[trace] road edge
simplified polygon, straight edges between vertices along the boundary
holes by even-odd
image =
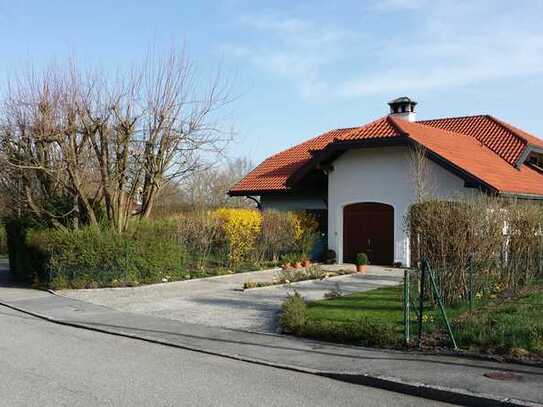
[[[399,393],[411,395],[427,399],[468,406],[497,407],[541,407],[543,404],[523,400],[508,398],[501,398],[486,394],[469,392],[465,390],[406,381],[388,376],[342,372],[330,372],[298,366],[272,362],[266,360],[248,357],[237,354],[213,351],[195,346],[189,346],[158,339],[116,330],[100,328],[82,323],[66,321],[54,318],[19,307],[0,300],[1,306],[56,324],[122,337],[139,340],[151,343],[217,356],[249,363],[319,376],[345,382],[378,388]]]

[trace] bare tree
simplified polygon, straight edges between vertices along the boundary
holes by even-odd
[[[417,143],[412,146],[409,151],[409,157],[410,175],[413,182],[416,202],[421,202],[431,197],[432,193],[432,185],[431,174],[429,170],[429,162],[426,148],[422,145]]]
[[[242,197],[238,197],[234,198],[227,195],[228,190],[238,181],[244,177],[253,167],[251,161],[246,158],[238,158],[234,160],[228,160],[221,165],[205,167],[191,173],[175,188],[169,188],[163,191],[161,195],[161,212],[165,213],[169,213],[181,210],[224,207],[255,207],[254,202]]]
[[[231,137],[221,130],[215,113],[229,101],[226,89],[220,85],[220,76],[216,77],[206,89],[201,86],[194,68],[183,53],[173,51],[165,57],[148,57],[144,64],[121,80],[112,83],[104,74],[82,75],[73,63],[66,69],[52,69],[40,75],[32,74],[10,84],[2,108],[0,135],[2,163],[18,174],[14,179],[4,177],[4,188],[18,194],[18,199],[35,215],[56,226],[67,225],[66,218],[72,219],[74,227],[81,221],[92,224],[99,223],[100,208],[104,208],[107,221],[119,231],[124,230],[131,216],[149,217],[160,190],[169,183],[186,177],[201,168],[204,156],[220,155]],[[64,202],[58,207],[51,211],[51,202]]]

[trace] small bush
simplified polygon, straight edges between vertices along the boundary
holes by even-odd
[[[369,264],[368,256],[364,253],[358,253],[356,256],[355,263],[360,266]]]
[[[282,306],[281,312],[280,323],[281,329],[286,333],[290,333],[296,335],[301,335],[305,332],[306,312],[306,305],[304,299],[299,293],[295,292],[286,299]]]

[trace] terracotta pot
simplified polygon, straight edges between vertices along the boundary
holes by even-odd
[[[281,265],[281,268],[284,270],[289,270],[287,269],[291,268],[291,264],[289,263],[285,263]]]
[[[367,273],[368,269],[368,266],[366,265],[356,265],[356,271],[358,272],[365,273],[363,274]]]
[[[302,268],[302,263],[300,262],[296,262],[295,264],[295,268],[298,269]]]
[[[303,263],[303,267],[306,268],[310,266],[311,264],[310,260],[304,260]]]

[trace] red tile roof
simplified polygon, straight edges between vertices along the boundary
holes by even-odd
[[[311,161],[313,151],[321,151],[327,146],[335,142],[374,139],[381,139],[407,136],[424,146],[445,160],[497,191],[510,193],[543,195],[543,175],[527,165],[521,165],[518,169],[514,167],[528,144],[543,148],[543,141],[532,135],[490,116],[474,116],[429,120],[417,122],[409,122],[387,116],[360,127],[333,130],[270,157],[258,166],[229,191],[233,194],[255,194],[262,192],[288,190],[287,180],[302,167]]]
[[[400,129],[405,132],[414,140],[447,161],[454,166],[461,169],[485,184],[499,192],[505,193],[543,195],[543,175],[536,170],[526,165],[522,165],[519,169],[512,165],[505,163],[502,158],[472,136],[431,127],[422,124],[393,119]]]

